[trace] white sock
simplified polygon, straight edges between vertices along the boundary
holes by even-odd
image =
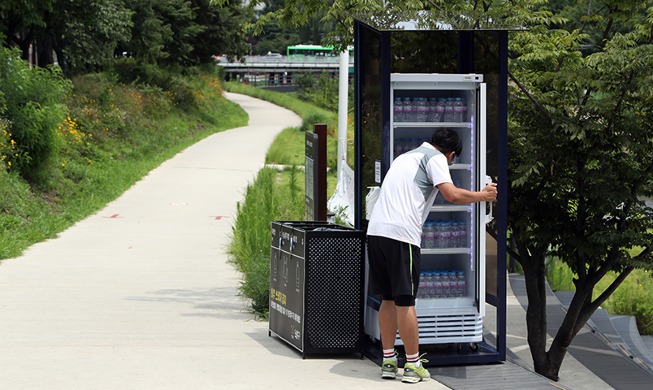
[[[421,362],[419,358],[419,351],[418,353],[410,355],[406,355],[406,359],[408,363],[414,364],[416,368],[419,368],[421,366]]]
[[[384,360],[393,359],[397,360],[396,354],[394,348],[390,349],[384,349],[383,352]]]

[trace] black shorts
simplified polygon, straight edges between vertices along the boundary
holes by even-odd
[[[373,236],[368,236],[369,278],[369,293],[381,296],[383,300],[394,300],[398,306],[414,306],[419,285],[420,265],[420,247],[385,237]]]

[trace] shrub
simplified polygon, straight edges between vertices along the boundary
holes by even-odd
[[[39,68],[30,69],[28,63],[22,60],[18,51],[1,48],[0,53],[0,90],[3,96],[0,102],[0,116],[4,117],[4,125],[15,147],[12,155],[7,155],[6,164],[17,171],[21,176],[31,181],[35,181],[39,177],[40,171],[55,151],[55,140],[57,128],[66,116],[67,110],[65,105],[61,103],[64,97],[71,90],[71,83],[64,78],[59,68],[53,67],[47,69]]]
[[[304,176],[296,169],[280,172],[265,167],[258,174],[254,182],[246,187],[245,196],[243,202],[238,204],[236,218],[228,251],[232,264],[243,274],[240,289],[243,295],[250,299],[252,310],[260,316],[267,316],[269,301],[269,270],[271,230],[271,222],[275,220],[296,220],[303,219],[304,205],[303,183],[299,179]]]

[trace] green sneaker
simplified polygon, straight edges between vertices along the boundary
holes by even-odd
[[[388,359],[384,360],[381,369],[381,377],[384,379],[395,379],[397,375],[398,370],[397,359],[395,358],[393,359]]]
[[[414,363],[405,363],[404,368],[402,382],[411,383],[417,383],[421,381],[426,381],[430,379],[430,374],[428,370],[427,370],[422,363],[418,369]],[[424,359],[420,359],[421,362],[428,362],[428,360]]]

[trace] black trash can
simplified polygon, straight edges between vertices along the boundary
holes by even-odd
[[[301,352],[303,357],[310,353],[363,353],[364,321],[364,291],[365,273],[364,250],[365,236],[363,231],[326,222],[300,221],[274,221],[271,228],[272,232],[270,263],[270,280],[269,335],[274,334]]]

